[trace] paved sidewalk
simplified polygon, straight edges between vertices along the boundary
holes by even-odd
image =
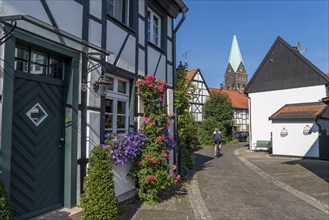
[[[260,169],[268,180],[312,204],[325,212],[329,215],[329,161],[314,159],[306,159],[293,157],[275,156],[271,155],[266,152],[255,152],[251,151],[246,148],[243,148],[236,151],[236,154],[238,154],[244,158],[255,167],[256,165],[256,173]]]
[[[213,158],[213,148],[203,149],[196,153],[197,170],[196,174],[202,197],[211,215],[211,219],[276,219],[319,219],[328,220],[328,215],[324,204],[316,200],[318,207],[296,196],[296,191],[292,187],[282,188],[266,177],[272,177],[258,171],[257,167],[247,166],[250,160],[254,162],[264,159],[265,160],[256,165],[260,166],[267,163],[266,159],[267,155],[261,152],[248,152],[246,148],[246,154],[243,154],[243,149],[240,156],[234,155],[234,152],[244,146],[241,143],[236,145],[224,146],[222,149],[224,155],[219,158]],[[302,185],[316,184],[317,182],[321,182],[322,194],[328,192],[328,183],[320,177],[314,177],[312,182],[308,177],[312,175],[310,169],[306,175],[301,175],[299,179],[294,179]],[[278,156],[276,159],[272,158],[272,164],[268,164],[269,172],[272,166],[276,167],[284,173],[297,171],[298,167],[284,166]],[[321,169],[325,170],[326,163],[319,162]],[[318,163],[317,159],[312,161]],[[287,173],[287,178],[291,175]],[[288,168],[292,169],[289,172]]]

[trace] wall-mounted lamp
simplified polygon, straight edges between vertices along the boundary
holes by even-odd
[[[113,82],[109,80],[103,75],[101,75],[98,80],[93,83],[93,88],[96,93],[102,96],[102,95],[106,95],[107,92],[109,88],[112,84]]]
[[[284,137],[288,136],[288,132],[287,129],[283,128],[280,133],[281,138],[282,137]]]

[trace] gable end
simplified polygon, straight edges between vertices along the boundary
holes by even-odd
[[[260,65],[245,89],[246,93],[260,92],[278,90],[312,86],[323,85],[329,85],[329,78],[320,70],[295,49],[292,47],[280,37],[278,37]]]

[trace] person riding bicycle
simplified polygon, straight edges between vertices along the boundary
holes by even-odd
[[[220,128],[215,128],[213,135],[213,137],[215,148],[215,156],[218,157],[220,156],[221,145],[222,135],[219,129]]]

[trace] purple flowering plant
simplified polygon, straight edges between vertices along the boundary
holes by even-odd
[[[127,161],[134,162],[136,157],[137,157],[141,154],[144,143],[148,140],[145,134],[138,132],[129,132],[127,133],[121,133],[117,134],[111,133],[106,134],[105,137],[106,138],[105,143],[102,145],[104,150],[105,149],[109,148],[110,156],[110,157],[113,161],[115,165],[122,164],[126,163]]]

